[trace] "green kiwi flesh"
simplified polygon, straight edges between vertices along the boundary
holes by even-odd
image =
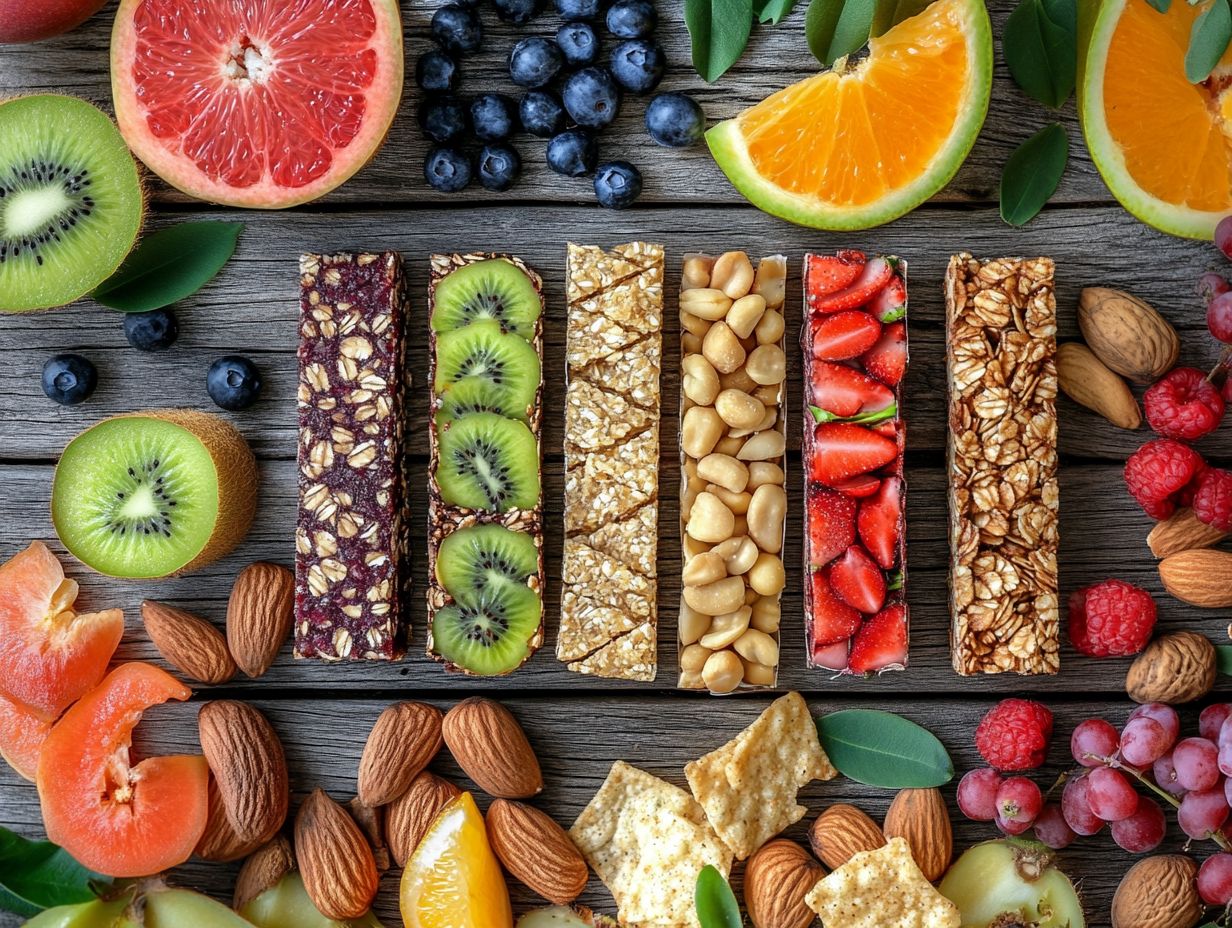
[[[113,121],[85,100],[59,95],[34,95],[0,103],[0,312],[16,312],[57,307],[83,296],[114,273],[137,240],[144,214],[144,197],[135,162]]]
[[[526,585],[503,579],[496,579],[488,585],[481,596],[469,604],[455,603],[437,610],[432,620],[432,639],[434,652],[450,663],[472,674],[487,676],[505,674],[517,669],[529,655],[531,641],[539,631],[542,613],[542,602],[539,595]]]
[[[541,298],[530,278],[513,263],[502,259],[490,259],[465,265],[452,272],[437,283],[434,290],[431,323],[433,330],[440,333],[456,330],[478,320],[492,320],[498,323],[503,331],[515,333],[528,341],[533,338],[535,325],[542,311]]]
[[[442,397],[437,417],[438,423],[444,424],[468,414],[479,412],[490,412],[525,421],[529,420],[529,406],[513,407],[507,390],[484,378],[468,377],[451,386]]]
[[[439,440],[439,461],[435,476],[444,502],[450,505],[499,513],[515,508],[532,509],[538,504],[540,489],[538,444],[526,423],[491,413],[472,413],[446,424],[437,421]]]
[[[531,535],[495,524],[481,524],[462,528],[449,535],[441,542],[436,560],[436,576],[441,585],[452,598],[463,604],[476,604],[492,585],[504,581],[524,584],[539,568],[539,552]]]
[[[494,388],[489,397],[489,402],[498,402],[501,413],[526,418],[539,390],[541,375],[540,358],[529,342],[517,335],[502,332],[498,324],[490,321],[481,321],[438,336],[434,386],[437,393],[447,399],[451,390],[470,380],[480,380],[488,383]]]

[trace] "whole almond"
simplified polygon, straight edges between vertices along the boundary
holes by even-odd
[[[1084,289],[1079,296],[1078,323],[1087,344],[1101,362],[1113,371],[1136,383],[1147,384],[1155,381],[1175,365],[1180,349],[1179,337],[1173,327],[1148,303],[1130,294],[1110,288],[1094,287]]]
[[[915,862],[929,882],[938,881],[949,867],[953,853],[952,827],[946,806],[940,790],[933,788],[910,788],[900,790],[891,804],[884,819],[883,833],[886,838],[902,837],[908,844]]]
[[[277,885],[286,874],[294,869],[294,860],[290,844],[284,836],[278,836],[252,853],[245,861],[238,874],[233,896],[233,908],[239,910],[261,894]]]
[[[143,623],[152,642],[165,660],[188,677],[206,684],[220,684],[228,681],[235,675],[237,667],[229,652],[224,634],[208,620],[187,611],[152,600],[145,600],[141,607]]]
[[[564,829],[545,813],[526,804],[496,798],[488,809],[486,821],[491,847],[507,871],[540,896],[558,905],[570,904],[585,889],[589,876],[588,865]]]
[[[422,771],[403,794],[386,808],[385,825],[385,838],[394,861],[398,867],[404,867],[433,822],[447,803],[461,795],[461,790],[453,784],[427,771]]]
[[[237,665],[250,678],[260,677],[268,670],[291,631],[294,606],[294,576],[286,567],[266,562],[256,562],[243,569],[235,580],[228,604],[226,623],[228,647]]]
[[[220,700],[203,705],[198,716],[200,741],[231,826],[242,841],[264,844],[276,834],[286,819],[289,803],[289,782],[283,747],[275,731],[263,714],[247,703],[229,700]]]
[[[1180,508],[1168,519],[1157,523],[1148,535],[1147,543],[1154,556],[1161,559],[1183,551],[1212,547],[1226,537],[1225,533],[1199,520],[1191,508]]]
[[[318,788],[311,793],[301,806],[296,817],[294,830],[295,854],[307,893],[318,910],[328,918],[338,920],[357,919],[369,910],[378,890],[379,877],[370,845],[357,824],[343,807]]]
[[[207,793],[208,802],[206,827],[194,851],[196,855],[206,860],[218,862],[231,862],[247,856],[260,847],[260,842],[254,840],[241,838],[229,820],[226,807],[219,791],[217,780],[211,775],[208,780]]]
[[[1056,354],[1056,366],[1059,386],[1074,401],[1094,411],[1116,426],[1131,430],[1139,428],[1142,420],[1138,404],[1125,381],[1110,369],[1084,344],[1072,342],[1059,345]]]
[[[886,839],[881,829],[866,813],[852,805],[839,803],[832,805],[822,812],[810,828],[809,841],[813,852],[831,871],[843,865],[856,853],[877,849],[886,845]]]
[[[360,761],[358,777],[358,795],[363,804],[374,807],[387,804],[404,793],[412,781],[435,757],[443,744],[441,711],[433,706],[417,702],[400,702],[386,708],[378,718],[369,735]]]
[[[446,715],[443,722],[443,737],[455,759],[467,775],[484,791],[493,797],[509,799],[529,798],[543,789],[542,775],[537,759],[521,726],[509,710],[495,701],[479,697],[471,697],[455,705]]]
[[[1165,588],[1173,597],[1192,605],[1209,608],[1221,608],[1232,606],[1232,552],[1203,548],[1178,552],[1163,559],[1158,566],[1160,577]]]
[[[767,843],[750,857],[746,865],[743,884],[745,905],[754,928],[807,928],[815,922],[816,915],[806,902],[805,897],[826,874],[825,869],[806,851],[792,840],[776,839]]]
[[[367,838],[372,849],[378,872],[383,875],[391,866],[391,856],[384,835],[385,807],[375,807],[366,805],[357,797],[353,797],[347,805],[348,810]]]

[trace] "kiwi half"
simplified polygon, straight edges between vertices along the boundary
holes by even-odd
[[[436,575],[440,584],[452,598],[462,603],[476,603],[490,586],[505,580],[523,584],[539,570],[539,552],[531,535],[494,524],[483,524],[465,527],[450,534],[441,543],[436,560]]]
[[[115,272],[136,242],[144,217],[144,196],[136,165],[115,124],[103,112],[84,100],[60,95],[34,95],[0,103],[0,311],[17,312],[62,306],[89,292]]]
[[[542,311],[541,298],[532,281],[520,268],[506,260],[495,258],[467,264],[455,270],[436,284],[433,297],[432,329],[439,333],[453,331],[480,320],[495,320],[503,331],[514,333],[529,341],[534,335],[535,323]]]
[[[501,513],[514,508],[531,509],[537,505],[540,493],[538,445],[526,423],[491,413],[471,413],[445,425],[438,421],[439,443],[439,463],[435,474],[443,501],[448,504],[473,509]]]
[[[163,410],[107,418],[74,438],[64,450],[54,475],[51,504],[53,525],[68,552],[99,573],[122,578],[151,578],[196,569],[230,552],[247,533],[255,511],[258,474],[254,457],[238,431],[219,417],[188,410]]]
[[[467,381],[482,381],[490,386],[486,402],[495,406],[500,413],[525,419],[536,398],[541,378],[540,358],[532,345],[518,335],[502,332],[498,324],[491,321],[481,321],[441,335],[437,341],[437,359],[434,384],[437,393],[447,400],[450,392]]]
[[[437,610],[432,621],[431,635],[434,651],[447,661],[473,674],[485,676],[505,674],[517,669],[529,655],[531,641],[538,634],[542,615],[541,597],[526,585],[498,577],[487,584],[479,597],[470,603],[456,603]]]

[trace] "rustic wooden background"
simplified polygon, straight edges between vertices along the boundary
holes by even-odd
[[[408,80],[402,111],[381,154],[347,185],[319,202],[287,213],[229,211],[192,203],[155,180],[150,185],[153,228],[189,218],[241,218],[248,223],[235,259],[209,287],[177,307],[182,336],[166,354],[141,354],[127,347],[119,316],[88,302],[52,314],[0,318],[0,559],[39,537],[57,545],[47,514],[51,474],[58,454],[71,435],[108,414],[173,404],[213,410],[204,389],[205,368],[222,353],[252,356],[266,377],[264,396],[252,410],[229,416],[253,444],[264,471],[260,514],[249,538],[232,556],[194,575],[158,582],[113,582],[68,565],[81,584],[83,608],[125,607],[130,627],[119,658],[159,661],[140,625],[138,606],[143,597],[165,599],[221,621],[233,575],[253,559],[291,563],[294,504],[296,256],[302,251],[400,249],[421,309],[411,321],[410,345],[424,345],[427,256],[436,251],[483,249],[516,252],[543,273],[548,288],[546,381],[562,384],[564,242],[610,244],[641,237],[667,244],[669,295],[677,289],[680,257],[686,250],[783,252],[790,256],[788,327],[800,324],[799,265],[804,251],[853,247],[900,254],[910,261],[908,504],[912,668],[870,680],[835,679],[804,669],[800,585],[801,500],[797,455],[793,450],[781,686],[805,691],[817,713],[858,705],[897,710],[936,731],[962,771],[978,763],[970,735],[984,710],[1004,694],[1032,694],[1057,711],[1057,737],[1044,785],[1064,766],[1072,724],[1094,712],[1120,725],[1131,708],[1122,688],[1127,661],[1089,661],[1066,646],[1061,676],[961,679],[949,669],[945,580],[945,420],[942,276],[950,252],[1053,255],[1062,338],[1077,336],[1074,307],[1084,285],[1120,286],[1154,302],[1183,334],[1182,362],[1207,368],[1217,356],[1192,285],[1202,271],[1225,263],[1209,245],[1168,238],[1138,223],[1113,202],[1083,148],[1072,104],[1052,115],[1016,91],[998,54],[992,109],[979,142],[954,181],[933,201],[889,227],[842,236],[789,226],[744,204],[701,148],[683,153],[656,148],[641,128],[643,101],[629,97],[617,124],[600,138],[602,157],[627,157],[643,170],[647,188],[637,208],[616,214],[595,207],[588,180],[555,176],[543,166],[543,141],[520,137],[525,177],[509,194],[436,195],[423,184],[413,71],[436,0],[404,0]],[[287,747],[296,797],[321,784],[342,801],[350,797],[363,739],[382,706],[395,699],[423,696],[443,704],[476,691],[496,692],[521,716],[544,763],[548,787],[536,802],[568,826],[618,757],[682,783],[682,765],[733,736],[769,701],[766,693],[717,700],[673,691],[678,558],[675,424],[678,377],[669,369],[664,374],[659,681],[642,687],[569,675],[552,654],[559,587],[562,390],[546,391],[544,451],[549,573],[548,646],[512,678],[484,682],[447,675],[423,656],[423,538],[413,551],[412,651],[403,663],[332,666],[292,661],[289,646],[264,679],[199,689],[196,698],[249,697],[270,714]],[[1144,540],[1151,524],[1123,490],[1119,465],[1148,435],[1122,432],[1062,397],[1062,593],[1113,575],[1156,592],[1162,629],[1193,628],[1222,641],[1229,615],[1186,607],[1164,595]],[[662,0],[660,36],[672,64],[662,89],[689,89],[717,121],[815,69],[802,35],[802,10],[776,29],[757,29],[743,58],[716,86],[706,86],[692,73],[679,1]],[[0,48],[0,95],[68,91],[109,106],[107,47],[113,2],[78,31],[38,45]],[[1002,225],[995,210],[999,169],[1012,148],[1053,117],[1064,123],[1071,137],[1070,169],[1050,207],[1023,231]],[[1083,841],[1063,856],[1070,873],[1082,882],[1091,925],[1107,925],[1110,895],[1131,860],[1104,835]],[[75,408],[56,407],[41,394],[38,374],[47,356],[66,349],[87,354],[100,369],[100,387],[90,402]],[[513,35],[555,31],[552,15],[524,30],[501,25],[487,12],[487,49],[465,65],[464,93],[493,88],[513,93],[502,64]],[[137,734],[143,751],[196,750],[195,704],[157,709]],[[42,833],[34,789],[0,769],[0,822],[32,836]],[[892,795],[839,779],[804,793],[811,815],[833,801],[855,800],[879,818]],[[236,869],[192,862],[175,878],[226,898]],[[426,459],[412,458],[411,519],[422,525]],[[1215,462],[1232,460],[1232,428],[1226,427],[1198,446]],[[993,836],[993,828],[966,822],[954,813],[960,847]],[[426,390],[415,389],[411,405],[411,446],[425,425]],[[396,925],[396,879],[389,877],[377,909]],[[595,881],[583,901],[610,912],[608,893]],[[990,0],[998,36],[1013,3]],[[416,383],[424,383],[427,355],[412,351]],[[795,364],[788,409],[799,403],[799,364]],[[1185,838],[1171,823],[1167,848],[1180,849]],[[675,357],[675,326],[670,324],[664,357]],[[441,773],[461,776],[444,756]],[[515,888],[521,909],[532,900]]]

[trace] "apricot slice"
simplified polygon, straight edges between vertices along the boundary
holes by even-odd
[[[113,877],[138,877],[157,873],[186,861],[204,833],[207,817],[208,766],[203,756],[152,756],[132,766],[130,759],[131,735],[146,709],[171,699],[186,700],[192,691],[160,668],[144,663],[126,663],[113,670],[99,686],[84,696],[55,724],[42,749],[36,778],[47,835],[86,867]]]
[[[52,723],[47,721],[22,704],[0,695],[0,756],[20,775],[31,782],[35,780],[41,748],[52,727]]]
[[[0,567],[0,668],[0,694],[25,705],[49,723],[101,680],[123,633],[123,613],[117,609],[78,615],[72,608],[78,592],[78,583],[65,577],[61,563],[44,543],[36,541]]]

